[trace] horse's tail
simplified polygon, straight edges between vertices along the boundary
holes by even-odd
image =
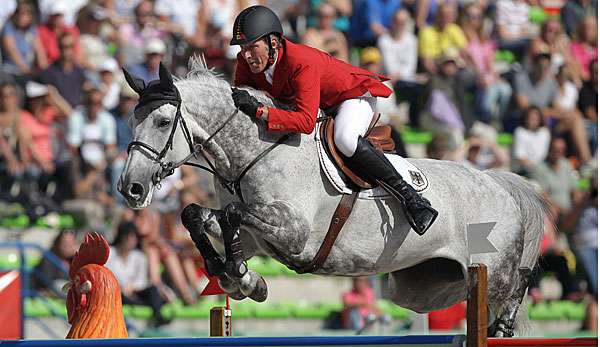
[[[532,184],[520,176],[510,172],[495,170],[490,170],[486,173],[507,190],[514,200],[521,214],[521,228],[523,232],[523,251],[521,255],[520,268],[527,268],[533,271],[536,264],[539,258],[541,241],[543,236],[546,218],[549,214],[549,206],[548,202],[535,188]],[[527,309],[527,295],[524,293],[525,298],[519,308],[516,327],[518,332],[522,333],[528,328]],[[501,307],[493,308],[496,314],[500,314],[503,310]],[[524,278],[520,280],[529,281],[529,278]]]

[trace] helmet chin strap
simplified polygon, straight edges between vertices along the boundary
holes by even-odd
[[[276,50],[273,47],[271,40],[271,34],[267,34],[269,35],[266,35],[268,47],[268,59],[267,63],[265,67],[261,72],[264,72],[269,68],[275,63],[275,54]]]

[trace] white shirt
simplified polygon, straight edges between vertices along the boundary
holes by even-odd
[[[17,4],[16,0],[6,0],[2,1],[2,6],[0,6],[0,27],[3,28],[6,22],[12,15],[15,11],[17,6]]]
[[[525,1],[515,0],[499,0],[496,4],[496,25],[503,25],[505,28],[511,35],[520,36],[521,31],[524,27],[529,25],[529,14],[530,6]]]
[[[277,59],[275,59],[275,62],[264,72],[267,82],[272,85],[273,83],[273,77],[275,68],[277,61]]]
[[[415,78],[417,63],[417,56],[418,52],[417,47],[417,41],[416,36],[408,32],[406,32],[397,40],[387,33],[380,36],[377,43],[382,55],[385,74],[389,76],[393,76],[397,75],[401,80],[413,81]]]
[[[148,287],[148,265],[146,257],[142,252],[136,249],[130,251],[130,252],[126,259],[120,256],[116,248],[110,246],[110,255],[106,265],[114,274],[122,289],[126,286],[131,286],[134,290],[139,291]]]
[[[168,17],[173,22],[182,26],[186,35],[191,35],[195,34],[198,12],[201,6],[201,0],[157,0],[154,7],[156,15]]]
[[[573,82],[567,81],[559,90],[556,101],[560,107],[566,110],[573,110],[577,108],[577,104],[579,93],[577,88]]]
[[[534,164],[541,163],[546,157],[548,153],[550,141],[550,133],[547,127],[540,127],[537,131],[532,131],[519,126],[515,131],[514,136],[514,146],[513,148],[515,159],[527,159]]]

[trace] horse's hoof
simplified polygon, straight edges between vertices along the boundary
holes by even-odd
[[[255,287],[253,291],[248,297],[257,302],[263,302],[267,299],[268,295],[268,289],[267,284],[263,277],[259,275],[261,277],[260,278],[257,282]]]
[[[227,293],[228,296],[234,300],[239,301],[244,300],[242,299],[248,298],[239,290],[237,290],[237,291],[229,293]]]

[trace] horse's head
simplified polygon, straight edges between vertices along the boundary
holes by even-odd
[[[194,149],[192,136],[182,114],[181,97],[171,75],[161,63],[159,71],[159,80],[152,81],[148,84],[124,70],[125,77],[131,88],[139,94],[140,99],[130,120],[130,125],[133,130],[133,139],[128,148],[129,155],[123,172],[118,183],[118,190],[126,199],[131,208],[143,208],[150,204],[154,189],[164,177],[168,176],[177,167],[187,160]]]

